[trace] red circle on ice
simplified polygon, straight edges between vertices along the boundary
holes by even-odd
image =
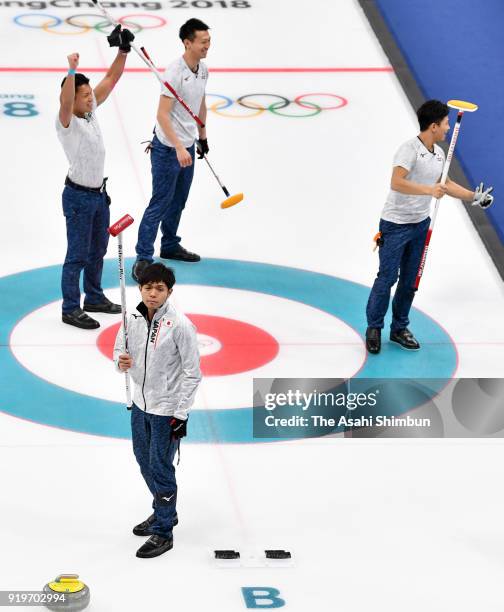
[[[222,376],[243,373],[261,367],[273,360],[279,352],[279,346],[275,338],[265,331],[251,324],[236,320],[212,315],[188,314],[188,318],[195,324],[198,334],[214,338],[221,344],[218,351],[201,357],[201,368],[204,376]],[[107,358],[112,359],[113,347],[121,323],[116,323],[103,331],[97,338],[97,345],[99,349]]]

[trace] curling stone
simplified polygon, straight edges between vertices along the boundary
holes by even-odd
[[[45,585],[43,591],[46,593],[51,593],[64,594],[66,600],[64,603],[58,602],[46,605],[49,610],[64,612],[70,611],[74,612],[86,609],[90,602],[90,591],[88,586],[80,580],[78,574],[64,574],[58,576],[54,581]]]

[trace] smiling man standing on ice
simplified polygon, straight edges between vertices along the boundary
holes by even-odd
[[[101,324],[84,312],[116,314],[121,312],[121,307],[110,302],[104,295],[101,284],[104,257],[106,253],[109,238],[108,227],[110,223],[110,199],[107,193],[104,175],[105,149],[96,113],[97,108],[107,99],[122,75],[134,35],[128,30],[118,25],[108,37],[109,45],[120,47],[117,56],[104,77],[93,90],[87,77],[77,71],[79,63],[79,53],[68,55],[69,70],[61,85],[60,107],[56,123],[56,131],[69,163],[69,167],[62,196],[63,212],[65,217],[68,247],[62,272],[61,286],[63,295],[62,319],[64,323],[84,329],[97,329]],[[83,309],[81,308],[80,277],[83,270],[85,295]]]
[[[160,226],[162,235],[160,257],[194,263],[200,261],[200,256],[187,250],[180,244],[181,239],[177,234],[182,213],[189,195],[194,173],[195,141],[200,159],[209,152],[206,128],[199,126],[172,94],[163,86],[159,102],[154,137],[149,147],[151,160],[152,180],[152,196],[139,227],[136,249],[137,258],[132,271],[133,280],[138,281],[142,271],[153,261],[155,240]],[[185,48],[184,54],[168,66],[162,80],[169,83],[204,125],[206,121],[207,111],[205,99],[205,90],[208,80],[208,69],[202,60],[206,58],[211,42],[209,27],[201,21],[193,18],[182,25],[178,35]]]

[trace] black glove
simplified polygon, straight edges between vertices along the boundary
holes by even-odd
[[[181,439],[187,435],[187,420],[183,420],[173,417],[170,422],[170,425],[172,429],[172,437],[177,440]]]
[[[127,29],[121,29],[121,25],[118,24],[107,38],[108,42],[111,47],[117,46],[121,51],[125,53],[129,53],[131,49],[130,43],[136,38],[131,31]]]
[[[203,159],[204,155],[208,154],[209,151],[208,142],[206,138],[204,139],[198,139],[197,142],[197,147],[198,159]]]
[[[133,33],[128,29],[123,29],[121,33],[121,43],[119,47],[120,50],[125,53],[129,53],[131,50],[131,45],[130,43],[134,41],[135,37]]]

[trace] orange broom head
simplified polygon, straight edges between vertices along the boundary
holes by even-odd
[[[237,204],[242,201],[244,197],[243,193],[238,193],[228,198],[221,203],[221,208],[224,209],[231,207]]]

